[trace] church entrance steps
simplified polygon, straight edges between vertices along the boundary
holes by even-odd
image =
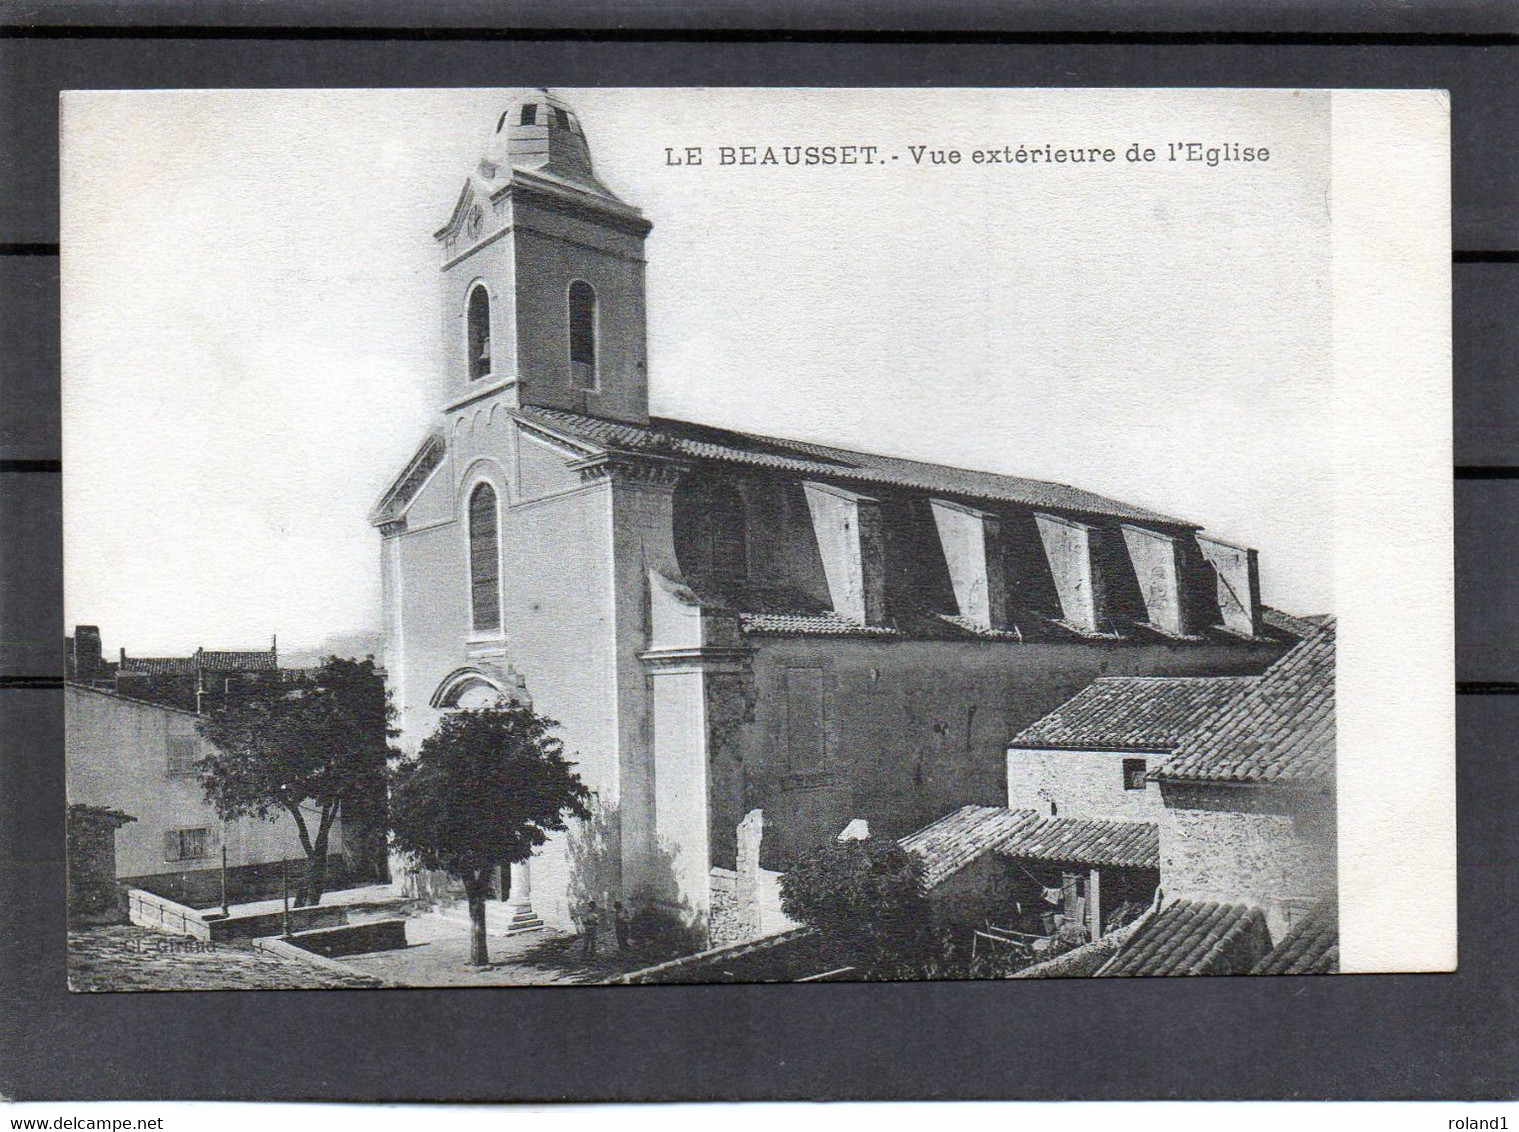
[[[545,930],[545,922],[528,907],[491,901],[486,904],[486,930],[489,935],[510,936]],[[467,924],[469,920],[467,903],[463,900],[439,905],[435,908],[433,914],[449,920]]]

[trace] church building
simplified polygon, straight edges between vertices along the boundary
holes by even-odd
[[[796,854],[863,818],[874,834],[900,838],[959,806],[1006,804],[1005,752],[1011,738],[1101,676],[1258,675],[1295,640],[1288,620],[1261,606],[1256,552],[1204,536],[1196,525],[1072,487],[651,417],[645,325],[645,241],[652,223],[600,181],[575,110],[538,89],[506,102],[437,239],[444,324],[433,417],[415,454],[370,514],[381,535],[386,669],[405,747],[414,752],[444,712],[512,697],[553,718],[595,800],[595,818],[554,839],[510,878],[515,912],[567,927],[577,900],[619,901],[677,921],[696,945],[709,939],[715,874],[734,869],[739,823],[762,821],[761,867],[781,871]],[[715,373],[715,379],[754,384],[761,376]]]

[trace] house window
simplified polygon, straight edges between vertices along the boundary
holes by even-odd
[[[1146,787],[1147,764],[1145,759],[1127,758],[1123,760],[1123,786],[1126,791],[1143,791]]]
[[[791,772],[798,773],[821,770],[824,766],[826,750],[824,692],[824,673],[820,667],[791,667],[786,669],[787,737],[788,765]]]
[[[558,107],[554,107],[553,112],[555,120],[560,127],[566,129],[570,129],[570,122],[568,114],[565,109]]]
[[[469,496],[468,523],[472,624],[475,631],[493,631],[500,629],[500,580],[497,499],[494,489],[488,483],[479,483]]]
[[[199,741],[193,736],[170,736],[167,741],[167,773],[172,777],[190,776],[196,773],[196,764],[200,758]]]
[[[165,832],[165,861],[184,861],[205,858],[211,855],[212,837],[210,828],[175,829],[169,830]]]
[[[535,104],[530,103],[522,105],[519,120],[519,125],[532,125],[536,124],[537,112],[538,106]]]
[[[577,280],[571,283],[568,293],[568,321],[571,386],[578,389],[592,389],[596,388],[597,372],[596,296],[594,289],[585,281]]]
[[[467,308],[467,344],[469,375],[472,380],[486,376],[492,372],[492,354],[490,320],[490,305],[488,293],[483,285],[476,285],[470,292]]]

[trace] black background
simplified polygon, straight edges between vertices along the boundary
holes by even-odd
[[[1519,939],[1519,765],[1511,739],[1519,730],[1519,610],[1509,564],[1519,531],[1519,316],[1519,9],[1510,3],[1200,6],[1156,3],[1118,14],[1106,3],[1024,5],[1013,13],[964,4],[518,5],[507,29],[496,4],[209,3],[0,5],[0,165],[0,779],[0,1094],[16,1099],[191,1098],[402,1100],[880,1098],[1487,1098],[1519,1096],[1515,939]],[[786,986],[71,994],[65,988],[58,376],[57,92],[67,88],[517,86],[601,85],[1442,87],[1452,90],[1458,643],[1459,971],[1450,975]],[[1419,918],[1423,900],[1411,884],[1406,915]]]

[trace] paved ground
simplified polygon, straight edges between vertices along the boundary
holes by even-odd
[[[405,986],[568,985],[607,982],[621,974],[657,962],[657,957],[637,955],[619,956],[614,946],[609,954],[589,963],[583,960],[579,937],[546,930],[509,937],[491,935],[487,941],[492,966],[477,970],[468,967],[469,924],[431,914],[412,917],[407,921],[407,949],[343,957],[341,963],[356,971]]]
[[[666,956],[640,953],[619,955],[614,944],[594,961],[585,962],[579,937],[548,930],[514,936],[490,935],[488,944],[492,965],[479,970],[468,967],[469,926],[466,920],[432,914],[411,900],[397,897],[388,884],[327,892],[320,903],[346,906],[352,924],[383,917],[406,917],[407,948],[345,957],[337,961],[355,973],[349,978],[297,960],[259,950],[249,941],[223,942],[210,949],[192,939],[133,926],[111,926],[71,931],[69,945],[69,982],[74,990],[278,989],[376,986],[378,981],[403,986],[563,985],[605,983],[624,973],[653,964]],[[268,900],[232,906],[233,915],[280,911],[281,900]]]
[[[74,991],[297,989],[352,988],[373,986],[375,982],[362,976],[344,977],[298,960],[269,954],[244,941],[208,945],[192,939],[130,925],[116,925],[70,930],[68,948],[68,981]]]

